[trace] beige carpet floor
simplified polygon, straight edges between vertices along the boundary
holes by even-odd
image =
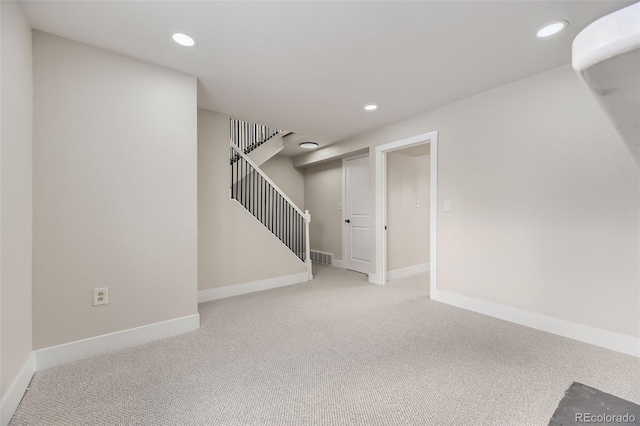
[[[198,331],[37,373],[10,425],[465,425],[546,425],[570,383],[577,381],[638,403],[640,399],[640,362],[635,358],[441,304],[428,299],[428,276],[422,275],[377,286],[368,284],[361,274],[317,265],[314,282],[216,301],[200,305],[202,327]]]

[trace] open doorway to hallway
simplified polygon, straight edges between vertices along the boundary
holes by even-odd
[[[424,275],[429,271],[430,251],[430,223],[429,219],[430,195],[430,145],[425,143],[420,145],[393,151],[387,153],[386,169],[386,221],[385,225],[386,239],[386,268],[388,281],[420,274]]]
[[[388,230],[389,226],[388,209],[387,166],[389,154],[403,149],[416,148],[409,153],[422,154],[420,146],[427,145],[428,149],[429,168],[428,173],[428,208],[423,209],[424,217],[419,219],[423,223],[428,223],[428,239],[429,243],[428,258],[428,262],[429,278],[429,296],[437,299],[437,179],[438,175],[437,166],[438,150],[437,145],[438,131],[421,134],[375,147],[375,230],[374,234],[375,240],[375,272],[370,275],[369,281],[378,284],[385,284],[388,280]],[[415,199],[416,203],[420,203],[420,199]]]

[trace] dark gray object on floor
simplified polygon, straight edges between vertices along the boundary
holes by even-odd
[[[561,426],[583,424],[614,425],[640,425],[640,406],[634,403],[577,382],[573,382],[566,392],[550,421],[548,426]]]

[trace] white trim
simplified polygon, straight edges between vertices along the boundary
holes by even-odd
[[[386,235],[384,229],[386,210],[386,156],[388,152],[428,143],[430,144],[430,275],[430,295],[437,295],[437,221],[438,199],[437,192],[438,182],[437,178],[438,174],[437,166],[438,160],[438,131],[433,131],[375,147],[375,214],[376,218],[375,231],[375,248],[376,272],[369,275],[369,281],[376,284],[386,284],[388,277],[386,258]]]
[[[25,393],[35,372],[35,357],[33,352],[30,352],[25,362],[12,383],[6,392],[2,397],[0,404],[0,411],[1,415],[0,422],[1,426],[7,426],[15,412]]]
[[[441,290],[437,294],[435,300],[454,306],[539,330],[587,343],[640,358],[640,338],[626,335],[535,313],[507,306],[471,298]]]
[[[430,263],[424,263],[408,267],[392,270],[387,272],[387,279],[392,280],[414,275],[427,272],[430,270]]]
[[[89,357],[136,346],[156,340],[178,335],[186,332],[198,329],[200,324],[200,318],[198,313],[192,315],[129,329],[42,349],[34,351],[37,371],[83,359]]]
[[[331,266],[338,268],[345,269],[344,263],[342,260],[338,260],[334,258],[332,258],[332,264]]]
[[[251,293],[286,286],[308,282],[310,278],[308,272],[303,272],[297,274],[267,279],[215,288],[198,291],[198,303],[202,303],[229,297]]]

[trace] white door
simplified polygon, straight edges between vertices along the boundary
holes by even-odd
[[[370,201],[370,185],[369,156],[350,159],[344,159],[343,164],[345,175],[344,200],[344,214],[343,233],[345,253],[345,268],[364,273],[370,273],[371,246]]]

